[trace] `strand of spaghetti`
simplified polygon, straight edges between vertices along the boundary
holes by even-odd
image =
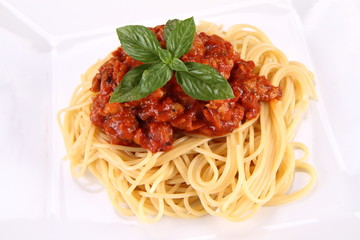
[[[145,209],[144,205],[147,198],[143,197],[142,196],[138,204],[139,206],[137,214],[138,218],[142,221],[148,223],[154,223],[160,220],[160,219],[163,215],[164,209],[164,202],[163,198],[158,198],[159,207],[155,210],[157,210],[157,213],[155,217],[151,217],[147,216],[144,210]]]
[[[250,43],[250,41],[258,41],[256,37],[250,35],[245,37],[242,43],[234,42],[232,42],[234,46],[237,46],[239,44],[238,48],[241,49],[241,53],[240,57],[241,59],[245,59],[247,54],[248,54],[247,49],[248,51],[248,47]]]
[[[196,192],[195,191],[193,192],[175,193],[151,193],[142,191],[138,193],[141,194],[139,195],[146,197],[157,198],[161,198],[180,199],[188,197],[197,196]]]
[[[242,39],[250,35],[250,36],[254,36],[259,42],[266,43],[271,43],[271,42],[267,36],[259,29],[251,25],[245,24],[236,24],[229,28],[226,33],[227,38],[231,41],[233,39]],[[245,29],[249,29],[250,30],[245,30]]]
[[[285,55],[271,44],[266,43],[262,43],[255,46],[248,51],[250,52],[247,52],[245,60],[250,60],[250,59],[255,62],[255,64],[259,62],[260,57],[268,51],[273,53],[276,57],[274,60],[279,63],[283,65],[287,65],[288,63],[288,61]]]
[[[303,152],[303,156],[300,158],[296,160],[298,161],[307,161],[307,160],[309,157],[309,151],[305,144],[298,142],[293,142],[289,143],[289,146],[293,148],[299,149]]]
[[[269,206],[282,204],[290,202],[295,200],[307,194],[313,187],[315,183],[316,179],[316,172],[313,166],[305,162],[302,162],[296,161],[296,170],[299,171],[304,172],[311,176],[311,177],[307,185],[299,190],[289,194],[280,196],[274,196],[274,198],[269,201],[266,205]]]
[[[227,199],[225,199],[222,207],[222,211],[226,211],[232,203],[236,201],[241,195],[240,191],[242,190],[242,185],[245,180],[245,177],[241,178],[239,177],[235,186],[232,190],[232,191],[227,197]],[[235,158],[237,163],[238,173],[240,176],[240,173],[244,173],[244,168],[243,149],[243,145],[241,144],[236,144],[234,154],[233,158],[234,157]],[[243,134],[238,134],[240,139],[239,138],[239,142],[243,142],[242,135]],[[243,177],[246,174],[242,174]]]
[[[156,173],[160,173],[159,176],[157,176],[155,180],[150,182],[153,182],[152,187],[151,185],[150,193],[154,193],[156,189],[162,180],[163,181],[164,179],[168,179],[172,177],[165,175],[165,172],[170,175],[172,174],[174,169],[174,165],[169,163],[170,162],[166,162]]]
[[[293,177],[292,173],[294,172],[295,168],[295,162],[293,149],[290,147],[288,145],[285,151],[284,158],[279,168],[278,174],[276,181],[276,195],[282,195],[286,194],[286,192],[290,187],[293,181]]]
[[[110,199],[112,203],[115,207],[118,212],[126,216],[130,216],[134,215],[133,211],[129,208],[124,199],[122,195],[117,189],[115,185],[116,181],[116,180],[119,176],[119,175],[115,173],[119,170],[112,165],[109,165],[109,169],[108,176],[111,182],[111,184],[107,186],[107,192]]]
[[[173,161],[175,165],[177,170],[185,183],[188,185],[190,184],[188,179],[187,172],[187,166],[182,159],[182,157],[178,157],[173,160]]]
[[[214,159],[216,159],[220,161],[226,161],[226,158],[222,156],[221,156],[218,154],[216,154],[209,149],[206,150],[202,148],[198,147],[197,147],[193,149],[194,151],[204,155],[205,156],[210,157]]]
[[[139,184],[147,172],[153,167],[156,162],[157,156],[156,154],[153,156],[149,153],[147,158],[144,161],[144,166],[141,170],[139,174],[137,176],[135,181],[127,191],[127,194],[130,194]]]
[[[181,155],[185,154],[191,150],[196,146],[198,146],[207,141],[211,140],[211,138],[205,137],[201,137],[197,138],[192,138],[194,139],[189,138],[188,141],[185,141],[181,143],[173,149],[159,156],[157,163],[155,166],[159,166],[165,163],[165,162],[175,158]]]
[[[244,185],[244,191],[249,198],[254,202],[261,204],[266,202],[273,196],[275,189],[273,182],[274,176],[272,170],[276,169],[276,163],[282,157],[277,155],[276,150],[275,152],[276,147],[272,147],[272,148],[263,152],[261,159],[265,159],[260,162],[262,164],[256,166],[256,170],[259,174],[258,177],[254,178],[255,174],[252,175]],[[272,107],[270,107],[270,112],[266,111],[267,107],[263,106],[261,107],[265,110],[261,114],[261,119],[268,119],[268,114],[272,115],[271,114]],[[276,129],[278,127],[269,127],[267,121],[264,121],[264,123],[262,126],[272,130]],[[278,141],[276,139],[272,140],[274,145],[278,144]],[[266,167],[270,162],[272,166],[270,168]],[[272,120],[270,126],[272,126],[274,123]],[[261,196],[262,192],[266,195]],[[263,173],[266,168],[266,174]],[[269,142],[265,145],[269,146]],[[263,157],[267,155],[269,157]],[[258,186],[264,186],[261,188]],[[281,146],[281,142],[279,145]],[[261,182],[261,184],[258,183]]]
[[[188,214],[188,213],[186,210],[183,200],[186,197],[190,197],[190,195],[188,196],[184,196],[179,203],[175,204],[177,203],[174,202],[180,198],[173,199],[175,198],[164,198],[165,202],[168,204],[168,208],[165,204],[165,211],[167,215],[170,214],[174,217],[192,218],[196,217]],[[160,185],[159,186],[159,190],[160,190],[162,194],[166,194],[166,186],[164,182]],[[179,189],[174,186],[175,187],[171,188],[169,192],[171,193],[177,189]],[[196,194],[194,191],[193,193],[196,195]],[[179,186],[180,184],[176,185]],[[170,212],[173,211],[173,213]]]
[[[110,145],[111,147],[111,149],[124,151],[137,152],[146,152],[148,151],[144,149],[139,147],[134,147],[119,145],[115,145],[99,143],[94,143],[94,147],[101,148],[105,148],[103,149],[109,148]]]
[[[248,162],[256,158],[263,150],[265,146],[265,144],[266,138],[261,137],[260,140],[258,147],[254,151],[254,146],[252,146],[252,149],[249,149],[252,153],[245,157],[244,162]],[[254,141],[253,137],[254,135],[252,134],[249,136],[251,140],[249,141],[253,142]],[[253,130],[254,129],[250,130],[253,131]]]
[[[192,201],[193,205],[193,207],[190,202],[190,198],[184,198],[184,204],[185,208],[189,214],[191,214],[197,217],[203,216],[204,215],[209,213],[203,208],[203,207],[200,200],[199,201],[198,195],[195,199],[197,199]],[[192,198],[194,199],[194,197]]]
[[[90,149],[92,144],[93,135],[95,131],[95,126],[91,126],[89,133],[88,133],[85,145],[85,147],[83,161],[80,172],[79,172],[77,176],[79,177],[84,175],[88,164],[89,164]]]
[[[229,184],[229,181],[228,181],[231,177],[235,175],[236,169],[234,166],[234,161],[229,160],[225,162],[225,167],[223,172],[220,176],[218,180],[213,184],[208,184],[202,185],[200,180],[199,182],[199,179],[201,179],[201,174],[199,170],[201,170],[200,166],[201,162],[199,158],[194,158],[191,163],[190,163],[188,172],[189,180],[192,186],[197,190],[208,193],[215,193],[221,186],[225,186]],[[227,140],[228,147],[228,151],[233,148],[232,147],[230,141]],[[228,139],[230,138],[229,134],[226,138]]]

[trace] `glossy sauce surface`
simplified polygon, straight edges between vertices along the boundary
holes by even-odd
[[[195,36],[193,44],[189,52],[180,58],[183,62],[196,62],[209,65],[218,70],[229,82],[236,98],[223,100],[202,101],[194,99],[187,95],[177,83],[174,75],[166,85],[140,100],[123,103],[109,103],[110,96],[123,77],[128,71],[142,63],[129,57],[121,47],[112,53],[112,57],[100,67],[99,71],[94,78],[91,90],[98,93],[94,98],[90,116],[92,123],[104,131],[112,144],[127,145],[139,145],[153,152],[170,150],[173,146],[174,134],[199,134],[209,136],[220,136],[231,132],[247,119],[255,118],[260,113],[260,102],[281,98],[281,89],[271,85],[265,77],[253,74],[255,63],[241,60],[238,53],[234,51],[232,45],[228,42],[216,35],[208,35],[204,33],[200,33]],[[166,43],[163,34],[163,25],[151,29],[156,35],[162,47],[166,49]]]

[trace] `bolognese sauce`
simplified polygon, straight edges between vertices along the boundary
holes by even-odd
[[[252,61],[243,61],[229,42],[216,35],[208,35],[204,33],[198,33],[195,37],[191,49],[180,58],[183,62],[196,62],[209,65],[216,69],[231,85],[235,98],[220,100],[203,101],[195,99],[187,95],[176,81],[175,76],[164,86],[142,99],[123,103],[108,103],[111,95],[126,73],[142,63],[128,56],[121,47],[112,53],[112,57],[100,67],[99,71],[93,79],[91,91],[98,93],[94,98],[90,116],[92,123],[103,130],[108,137],[110,143],[127,146],[136,144],[153,152],[166,151],[173,148],[174,134],[199,134],[212,137],[226,134],[231,132],[247,119],[254,119],[260,112],[260,102],[268,101],[281,98],[281,89],[270,84],[264,76],[259,76],[253,73],[255,65]],[[164,36],[164,26],[161,25],[151,29],[155,34],[162,47],[167,48]]]

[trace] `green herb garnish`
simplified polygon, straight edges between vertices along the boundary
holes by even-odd
[[[191,62],[184,63],[179,58],[188,52],[192,45],[195,35],[196,27],[193,17],[181,21],[176,19],[167,21],[164,30],[164,36],[166,40],[166,49],[162,49],[154,33],[149,29],[140,25],[129,25],[117,29],[117,34],[124,50],[128,55],[145,64],[134,68],[126,74],[111,96],[110,102],[124,102],[138,100],[147,96],[157,89],[162,87],[171,79],[173,71],[176,71],[176,79],[178,83],[188,95],[196,99],[203,100],[226,99],[235,97],[228,81],[216,70],[212,66]]]

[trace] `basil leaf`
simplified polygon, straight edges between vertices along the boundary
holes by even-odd
[[[120,41],[122,46],[127,54],[133,58],[144,63],[154,63],[160,61],[158,54],[158,50],[161,48],[160,44],[155,35],[151,30],[143,26],[139,25],[130,25],[122,27],[116,29],[118,37]]]
[[[169,67],[169,66],[163,63],[159,63],[152,65],[149,69],[145,70],[142,76],[140,83],[140,90],[149,94],[153,92],[157,89],[162,87],[163,86],[169,81],[172,76],[172,71]]]
[[[176,58],[175,58],[168,64],[171,69],[177,71],[188,71],[188,70],[185,64],[180,59]]]
[[[144,71],[150,68],[151,65],[149,64],[144,64],[139,66],[138,66],[126,73],[126,74],[123,78],[120,83],[115,90],[114,93],[118,93],[117,92],[121,95],[131,91],[131,90],[137,86],[138,86]]]
[[[172,19],[174,20],[168,20],[164,28],[164,36],[165,40],[167,40],[170,34],[174,29],[180,20],[176,19]]]
[[[227,80],[215,69],[211,66],[198,63],[190,62],[184,63],[188,69],[188,72],[176,72],[176,79],[179,84],[188,95],[196,99],[207,101],[210,100],[222,99],[235,98],[231,87]]]
[[[173,56],[174,58],[178,58],[182,56],[187,53],[190,49],[192,45],[193,42],[196,29],[195,23],[193,17],[186,19],[177,23],[175,27],[170,33],[167,40],[166,45],[167,48]]]
[[[149,69],[151,65],[149,64],[145,64],[137,67],[136,67],[128,72],[127,73],[123,78],[120,83],[115,89],[111,97],[109,102],[123,102],[136,100],[138,93],[140,89],[139,86],[140,81],[145,70]],[[138,98],[139,99],[143,97]]]
[[[159,56],[162,62],[166,63],[167,64],[171,62],[172,61],[172,57],[171,53],[167,50],[163,49],[159,49]]]
[[[149,93],[141,91],[139,86],[137,86],[130,91],[123,95],[119,95],[115,97],[112,95],[109,102],[126,102],[138,100],[143,98],[150,94]]]

